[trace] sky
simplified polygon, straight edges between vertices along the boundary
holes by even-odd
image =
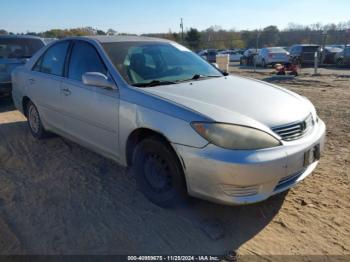
[[[350,20],[350,0],[236,0],[54,0],[0,0],[0,28],[16,33],[27,32],[40,32],[55,28],[71,28],[89,26],[104,30],[111,28],[119,32],[139,34],[146,33],[166,32],[171,31],[177,33],[180,29],[180,18],[184,18],[184,25],[185,29],[192,27],[202,30],[214,25],[218,25],[225,29],[234,29],[238,30],[249,29],[260,29],[270,25],[276,25],[281,29],[285,28],[289,22],[307,25],[319,22],[323,24],[345,22]]]

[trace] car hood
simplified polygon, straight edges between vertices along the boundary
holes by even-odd
[[[270,128],[304,120],[307,116],[315,110],[312,104],[306,99],[294,93],[280,87],[264,82],[237,76],[224,77],[194,81],[173,85],[153,87],[144,89],[147,92],[171,101],[191,109],[209,118],[213,121],[251,126],[262,129],[266,129],[270,130]]]

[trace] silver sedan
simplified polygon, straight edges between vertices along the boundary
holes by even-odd
[[[28,118],[29,128],[34,137],[41,139],[51,132],[61,135],[116,161],[122,165],[132,167],[139,187],[148,199],[161,206],[174,205],[188,194],[211,201],[234,205],[259,202],[290,188],[305,178],[316,168],[324,145],[325,135],[325,125],[317,115],[314,106],[305,98],[277,86],[247,78],[224,74],[198,56],[179,44],[167,40],[139,37],[120,36],[116,37],[78,37],[66,39],[52,43],[38,53],[24,66],[13,71],[13,97],[16,107]]]

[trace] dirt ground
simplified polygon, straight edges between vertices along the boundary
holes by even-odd
[[[181,207],[169,210],[160,208],[147,201],[137,189],[133,178],[127,170],[108,160],[65,139],[59,137],[38,141],[32,138],[22,115],[14,109],[10,100],[0,98],[0,254],[215,254],[220,255],[230,250],[238,250],[239,254],[264,255],[339,255],[350,254],[350,71],[323,71],[321,76],[312,76],[308,71],[297,79],[278,84],[307,97],[314,103],[320,116],[327,124],[327,145],[320,164],[314,173],[292,190],[255,205],[235,207],[222,206],[194,199]],[[260,79],[267,78],[271,69],[254,72],[250,69],[232,68],[232,72]]]

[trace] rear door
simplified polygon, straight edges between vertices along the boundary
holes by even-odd
[[[41,57],[34,66],[27,80],[28,92],[30,98],[38,108],[41,118],[49,128],[51,127],[62,129],[63,125],[62,108],[62,103],[60,93],[60,86],[63,79],[65,63],[70,43],[70,41],[62,41],[64,42],[59,42],[50,47]]]
[[[82,75],[87,72],[98,72],[108,76],[109,74],[103,60],[99,54],[97,49],[88,41],[74,41],[70,56],[66,79],[62,82],[61,93],[65,118],[65,131],[88,147],[93,149],[106,155],[118,158],[118,120],[119,94],[118,90],[113,90],[95,86],[89,86],[82,83]]]

